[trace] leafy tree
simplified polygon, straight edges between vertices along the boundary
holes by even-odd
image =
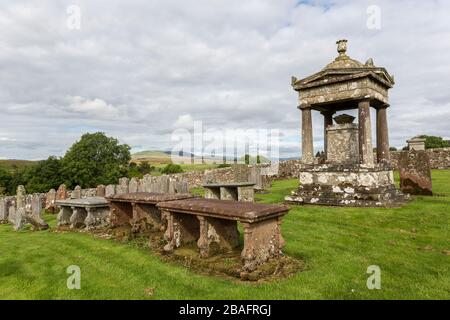
[[[261,160],[260,155],[257,155],[256,163],[259,164],[261,163]]]
[[[82,136],[80,140],[73,144],[62,159],[62,170],[66,185],[70,188],[80,185],[82,188],[93,187],[100,184],[105,185],[115,183],[122,176],[127,175],[131,157],[130,152],[130,146],[123,144],[119,144],[118,140],[114,138],[108,137],[101,131],[96,133],[87,133]]]
[[[249,154],[245,154],[245,164],[248,164],[246,165],[250,164],[250,155]]]
[[[426,139],[425,143],[425,147],[426,149],[435,148],[439,148],[450,147],[450,143],[447,141],[446,141],[441,137],[435,136],[421,135],[420,138],[422,138]]]
[[[181,166],[177,164],[167,164],[161,171],[161,173],[166,174],[170,174],[179,173],[183,172],[183,170]]]
[[[11,175],[8,171],[3,168],[0,168],[0,195],[5,195],[8,193],[8,189],[11,181]]]
[[[397,151],[397,148],[395,147],[389,147],[389,151]]]
[[[143,176],[144,175],[148,174],[155,169],[155,167],[150,165],[148,161],[143,161],[139,163],[138,168],[139,173]]]
[[[64,182],[64,178],[62,172],[62,167],[61,160],[51,155],[47,160],[40,161],[38,165],[30,168],[24,172],[26,180],[27,181],[26,186],[27,192],[31,193],[42,192],[46,192],[52,188],[57,189],[59,185]]]

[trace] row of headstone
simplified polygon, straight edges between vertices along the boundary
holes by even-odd
[[[255,183],[254,190],[267,190],[269,187],[270,189],[271,181],[269,173],[269,168],[255,165],[251,166],[244,164],[234,164],[232,168],[234,175],[234,182],[250,182]]]
[[[180,177],[173,177],[166,175],[157,176],[145,175],[142,179],[134,178],[129,179],[125,177],[119,179],[119,183],[116,185],[109,185],[105,187],[105,196],[108,197],[116,194],[120,194],[142,192],[165,193],[189,193],[188,181]]]
[[[26,224],[31,224],[35,230],[39,230],[48,229],[48,225],[42,218],[41,214],[45,198],[40,194],[27,195],[24,186],[20,185],[17,189],[15,202],[14,205],[10,205],[8,209],[8,222],[12,224],[15,230],[19,230],[23,229]]]

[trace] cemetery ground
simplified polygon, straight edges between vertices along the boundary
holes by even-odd
[[[158,256],[134,243],[120,243],[113,240],[101,239],[85,233],[58,233],[51,230],[35,232],[28,231],[14,232],[11,225],[0,225],[0,299],[450,299],[450,170],[434,170],[432,174],[434,197],[419,196],[401,208],[353,208],[310,206],[292,206],[290,213],[283,219],[282,232],[287,244],[283,251],[289,256],[302,261],[307,266],[304,270],[290,277],[271,282],[256,283],[225,279],[195,272],[181,265],[164,261]],[[298,183],[297,179],[274,181],[270,193],[257,195],[258,201],[269,203],[279,203]],[[78,265],[81,269],[81,290],[69,290],[66,285],[67,276],[66,270],[69,265]],[[381,268],[381,289],[369,290],[366,285],[367,267],[374,264]],[[45,215],[46,220],[54,229],[57,215]]]

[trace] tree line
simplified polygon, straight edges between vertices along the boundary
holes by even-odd
[[[120,177],[141,177],[156,169],[147,162],[142,162],[138,164],[131,162],[130,146],[126,144],[120,144],[118,140],[107,136],[101,132],[83,134],[80,139],[71,146],[62,158],[51,156],[45,160],[39,161],[36,165],[27,167],[14,167],[10,171],[0,167],[0,195],[14,195],[18,185],[24,185],[28,193],[46,192],[53,188],[57,189],[59,185],[64,183],[69,189],[73,189],[76,185],[86,188],[94,187],[101,184],[107,185],[116,183]]]

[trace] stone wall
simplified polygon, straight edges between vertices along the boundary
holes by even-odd
[[[427,149],[426,152],[429,156],[431,169],[450,169],[450,148],[436,148],[434,149]],[[399,168],[398,167],[398,162],[402,151],[392,151],[391,154],[391,162],[395,169]]]
[[[450,148],[437,148],[435,149],[427,149],[426,151],[429,157],[431,169],[450,169]],[[279,162],[279,167],[278,174],[273,178],[277,179],[281,179],[298,178],[300,174],[300,168],[301,160],[287,160]],[[391,151],[391,162],[394,168],[398,170],[398,161],[400,157],[401,151]]]

